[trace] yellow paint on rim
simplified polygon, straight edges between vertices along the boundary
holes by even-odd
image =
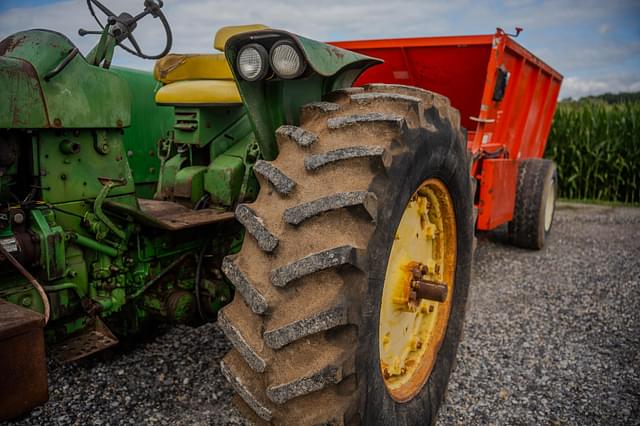
[[[408,203],[398,226],[388,262],[380,308],[379,337],[379,348],[380,368],[386,388],[393,399],[399,402],[409,401],[421,390],[430,375],[445,334],[452,304],[456,257],[456,227],[454,207],[448,190],[441,180],[433,178],[424,182],[413,195]],[[416,279],[446,284],[448,292],[444,302],[416,298],[410,283]]]

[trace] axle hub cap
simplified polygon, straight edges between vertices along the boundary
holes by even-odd
[[[422,184],[409,201],[398,226],[388,262],[380,307],[379,344],[380,367],[386,388],[393,399],[399,402],[409,401],[421,390],[430,375],[445,334],[452,302],[456,257],[456,228],[454,208],[449,191],[439,179],[429,179]]]

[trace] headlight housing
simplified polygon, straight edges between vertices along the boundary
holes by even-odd
[[[286,40],[282,40],[275,43],[272,47],[270,53],[270,64],[277,76],[283,79],[293,79],[298,77],[304,73],[307,65],[305,60],[300,52],[293,42]]]
[[[268,72],[268,55],[266,49],[262,46],[260,44],[252,43],[241,48],[237,56],[236,63],[237,68],[240,75],[244,80],[251,82],[259,80],[265,77]]]

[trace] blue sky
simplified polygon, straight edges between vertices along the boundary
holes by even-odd
[[[312,1],[274,0],[165,0],[165,11],[174,32],[174,52],[208,52],[212,50],[212,38],[217,28],[224,25],[259,23],[288,30],[321,40],[329,40],[493,33],[497,25],[509,30],[519,25],[525,29],[518,41],[565,76],[561,97],[576,97],[607,92],[640,91],[640,0],[567,0],[547,1],[525,0],[451,0],[443,1],[409,0],[398,2],[387,0],[316,0]],[[97,39],[88,36],[83,38],[77,35],[78,28],[95,29],[95,24],[83,0],[0,0],[0,39],[19,30],[31,28],[49,28],[65,33],[86,53]],[[136,31],[136,37],[142,46],[150,51],[160,50],[160,25],[148,17]],[[142,10],[143,0],[102,0],[114,12],[128,11],[132,14]],[[116,55],[116,64],[151,70],[154,62],[140,60],[120,50]]]

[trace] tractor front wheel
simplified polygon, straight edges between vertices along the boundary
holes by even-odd
[[[325,101],[306,105],[301,112],[301,126],[281,126],[277,132],[280,153],[276,161],[260,161],[254,166],[263,188],[254,204],[238,206],[236,216],[249,233],[239,254],[225,258],[222,268],[240,295],[219,314],[220,325],[235,348],[223,359],[221,370],[239,394],[238,404],[254,421],[281,424],[433,424],[447,385],[461,333],[469,283],[472,242],[472,202],[466,144],[459,127],[459,115],[441,95],[406,86],[372,85],[333,92]]]

